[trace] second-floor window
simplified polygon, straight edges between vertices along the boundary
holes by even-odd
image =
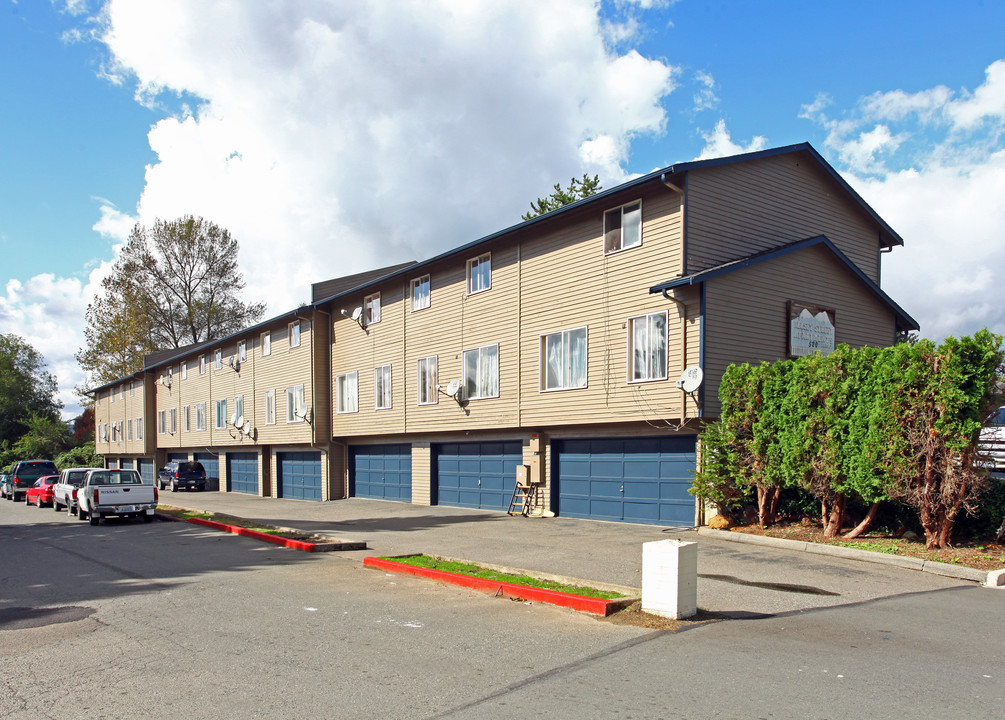
[[[190,406],[185,406],[183,409],[183,427],[185,432],[191,432],[191,410]]]
[[[336,376],[336,409],[337,413],[353,413],[358,412],[358,375],[356,371],[342,374]]]
[[[427,275],[411,280],[411,307],[412,311],[420,310],[430,307],[430,276]]]
[[[491,254],[487,253],[467,261],[467,293],[472,294],[484,291],[491,288]]]
[[[608,211],[604,213],[604,253],[611,253],[641,245],[642,239],[641,201],[636,201]]]
[[[262,355],[267,356],[271,355],[271,332],[267,331],[261,334],[262,346]]]
[[[222,399],[215,402],[215,428],[222,429],[226,427],[227,419],[227,403],[226,399]]]
[[[246,362],[247,356],[247,346],[246,341],[243,340],[237,343],[237,357],[238,361],[242,363]]]
[[[380,292],[364,297],[364,324],[369,325],[379,323],[381,319],[381,301]]]
[[[157,412],[158,422],[158,434],[165,434],[167,425],[166,422],[166,410],[162,410]]]
[[[202,431],[206,430],[206,403],[198,403],[196,406],[196,431]]]
[[[144,418],[140,417],[136,419],[135,425],[136,435],[136,440],[143,440],[143,419]]]
[[[419,405],[428,404],[435,404],[439,401],[436,387],[437,381],[437,355],[418,359],[417,368],[417,401]]]
[[[134,433],[133,432],[133,419],[127,419],[127,440],[132,442]]]
[[[180,366],[180,375],[182,380],[187,379],[187,362],[183,361]]]
[[[294,348],[299,347],[301,343],[301,324],[299,320],[289,324],[289,347]]]
[[[169,431],[173,436],[177,431],[177,410],[174,408],[172,408],[169,413]]]
[[[275,390],[269,390],[265,392],[264,400],[265,422],[268,425],[276,424]]]
[[[200,375],[205,374],[206,370],[206,360],[204,355],[199,355],[199,371]]]
[[[388,409],[392,407],[391,366],[388,364],[374,369],[374,381],[375,409]]]
[[[218,370],[222,369],[222,349],[218,349],[214,351],[214,369]]]
[[[237,396],[235,399],[234,413],[237,425],[242,425],[244,418],[244,400],[243,396]]]
[[[463,385],[465,389],[465,398],[470,399],[491,398],[499,396],[499,365],[498,344],[463,351]]]
[[[630,318],[629,322],[628,335],[629,349],[629,382],[641,381],[662,380],[667,379],[667,314],[662,312]]]
[[[286,389],[287,404],[287,423],[302,422],[306,419],[306,409],[304,391],[304,385],[290,386]]]
[[[541,378],[543,390],[554,390],[584,388],[587,384],[587,328],[583,327],[542,336]]]

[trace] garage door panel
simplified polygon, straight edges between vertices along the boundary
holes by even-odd
[[[522,461],[522,444],[518,441],[504,442],[468,443],[447,443],[435,447],[436,486],[439,504],[465,507],[506,510],[509,506],[515,482],[516,468]]]
[[[226,457],[228,482],[230,491],[246,494],[258,495],[258,456],[254,453],[228,453]]]
[[[679,524],[692,525],[694,512],[694,498],[688,493],[695,468],[695,436],[684,436],[671,438],[639,438],[554,441],[553,449],[556,458],[554,467],[559,514],[576,517],[646,523]]]
[[[321,500],[322,473],[321,468],[321,453],[311,453],[289,452],[287,453],[277,453],[278,479],[277,487],[279,497],[309,500]]]
[[[351,494],[360,497],[411,502],[411,446],[407,443],[369,446],[350,446],[350,476],[352,480]]]

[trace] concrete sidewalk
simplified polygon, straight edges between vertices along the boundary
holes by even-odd
[[[256,497],[234,493],[210,492],[161,493],[160,503],[194,510],[221,513],[256,521],[366,543],[369,550],[337,552],[333,555],[360,560],[367,555],[394,555],[423,553],[585,580],[589,583],[640,588],[642,543],[672,538],[699,543],[699,608],[739,616],[785,612],[870,600],[908,592],[930,591],[969,583],[899,568],[775,548],[732,543],[697,534],[693,529],[557,518],[524,518],[499,512],[353,498],[326,503]]]

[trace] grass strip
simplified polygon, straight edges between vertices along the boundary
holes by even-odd
[[[623,594],[587,587],[567,585],[551,581],[543,580],[524,575],[512,575],[488,569],[472,564],[444,560],[433,556],[419,554],[405,557],[382,557],[381,559],[420,567],[496,581],[544,589],[607,600],[625,597]]]
[[[288,531],[266,526],[259,526],[243,520],[229,516],[222,516],[207,512],[198,512],[158,506],[157,512],[180,519],[186,520],[194,518],[214,521],[223,524],[240,527],[266,534],[297,540],[308,540],[314,537],[306,533]]]

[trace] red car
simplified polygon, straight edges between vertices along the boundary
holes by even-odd
[[[39,509],[44,505],[51,505],[53,502],[53,487],[59,478],[58,474],[40,477],[31,488],[26,491],[25,498],[25,504],[28,505],[34,503]]]

